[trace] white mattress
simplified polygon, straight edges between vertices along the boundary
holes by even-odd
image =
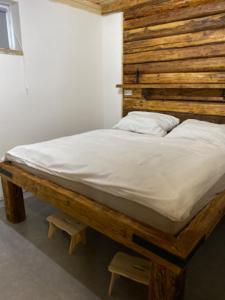
[[[136,134],[118,130],[99,130],[82,134],[37,144],[16,147],[8,152],[4,159],[25,165],[37,171],[71,183],[78,184],[115,196],[111,201],[115,209],[120,206],[124,209],[132,203],[134,210],[141,207],[142,212],[146,212],[143,220],[139,214],[138,220],[146,222],[148,211],[165,220],[171,224],[180,224],[167,230],[158,224],[154,225],[149,214],[149,224],[167,232],[175,234],[203,207],[208,203],[216,193],[225,189],[225,147],[210,144],[200,141],[194,141],[182,139],[169,139]],[[128,212],[132,217],[137,218],[134,212]],[[104,202],[108,204],[106,196]]]

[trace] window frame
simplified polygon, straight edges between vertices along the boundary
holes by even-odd
[[[1,11],[6,13],[7,32],[8,35],[9,49],[15,49],[15,35],[13,23],[12,19],[12,15],[10,9],[10,4],[2,4],[0,1],[0,9]]]
[[[0,0],[0,10],[4,12],[6,12],[7,31],[8,35],[9,48],[2,48],[1,47],[0,52],[11,54],[23,55],[22,49],[22,45],[20,28],[20,24],[19,7],[16,8],[16,11],[14,8],[16,4],[18,7],[18,2],[13,1],[9,0]],[[18,20],[18,25],[16,21]]]

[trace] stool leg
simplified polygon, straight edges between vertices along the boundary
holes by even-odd
[[[53,236],[56,230],[56,227],[51,223],[49,223],[48,238],[49,239],[51,239]]]
[[[116,280],[117,278],[118,280],[119,276],[120,275],[113,273],[112,272],[111,277],[109,288],[109,289],[108,293],[110,297],[112,295],[112,291]]]
[[[75,247],[77,243],[77,236],[71,236],[71,238],[69,250],[69,254],[72,255],[74,251]]]

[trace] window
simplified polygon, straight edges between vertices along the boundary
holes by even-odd
[[[9,41],[8,37],[7,22],[6,11],[5,11],[2,9],[0,9],[0,48],[9,48]]]
[[[19,7],[18,3],[10,0],[0,0],[0,49],[5,49],[16,50],[21,51],[22,49],[21,35],[20,24],[19,11]]]

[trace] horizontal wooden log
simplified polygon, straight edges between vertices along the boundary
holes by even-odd
[[[146,240],[155,244],[172,253],[179,254],[179,249],[176,249],[175,243],[176,239],[174,236],[166,234],[158,230],[140,223],[120,213],[90,199],[80,194],[60,186],[50,181],[35,175],[16,166],[13,166],[8,163],[0,163],[0,167],[12,174],[12,178],[5,178],[3,174],[1,176],[15,185],[22,187],[27,191],[31,192],[38,198],[46,201],[67,215],[72,217],[102,233],[120,243],[127,246],[137,252],[145,256],[150,259],[156,260],[160,264],[165,265],[175,272],[179,272],[180,268],[148,250],[134,243],[132,238],[134,234],[141,237]]]
[[[164,100],[170,100],[174,101],[175,100],[189,101],[220,102],[224,102],[225,104],[225,100],[222,89],[168,89],[148,89],[144,90],[134,90],[132,97],[126,97],[127,99],[134,98],[142,100],[159,100],[157,99]]]
[[[71,6],[72,7],[79,8],[93,12],[97,14],[101,14],[101,8],[100,4],[94,3],[93,1],[87,0],[50,0],[50,1],[62,4]]]
[[[203,102],[198,103],[194,102],[178,101],[168,101],[156,100],[150,101],[132,100],[124,98],[124,110],[135,110],[158,111],[170,111],[186,113],[200,114],[204,115],[225,116],[225,104],[207,103],[201,103]]]
[[[223,28],[225,25],[225,13],[221,14],[188,20],[180,21],[158,25],[140,28],[129,30],[124,30],[124,42],[146,39],[150,39],[160,37],[168,37],[168,36],[195,32]]]
[[[217,43],[225,42],[225,28],[222,29],[202,31],[194,33],[183,34],[151,39],[141,40],[132,42],[128,42],[124,44],[124,54],[135,53],[145,51],[150,51],[154,50],[167,49],[181,48],[195,46],[212,44]],[[224,16],[225,18],[225,13]]]
[[[149,26],[163,24],[178,21],[185,20],[217,14],[225,12],[225,1],[213,1],[209,3],[204,3],[200,5],[196,8],[197,7],[190,7],[177,9],[173,8],[172,10],[158,13],[156,14],[151,14],[152,10],[149,10],[150,15],[145,17],[140,18],[129,19],[124,21],[124,29],[127,30],[137,28],[145,27]],[[126,18],[126,13],[125,16]]]
[[[225,73],[220,72],[216,72],[212,73],[207,72],[203,73],[197,72],[195,73],[172,73],[146,74],[140,75],[139,83],[141,84],[154,83],[162,84],[181,83],[191,83],[195,84],[200,83],[211,83],[209,84],[216,83],[214,84],[220,83],[224,83],[225,85]],[[136,81],[136,76],[132,75],[125,75],[124,78],[124,83],[135,83]]]
[[[135,7],[137,8],[134,7],[131,9],[126,10],[125,14],[125,18],[126,20],[131,19],[154,15],[162,13],[166,11],[169,11],[174,10],[180,8],[184,9],[185,8],[193,7],[197,7],[202,4],[218,2],[222,2],[222,0],[221,1],[205,0],[149,0],[148,3],[143,3],[145,4]]]
[[[135,6],[149,2],[149,0],[128,0],[130,1],[124,0],[114,0],[116,1],[111,1],[108,3],[104,3],[100,6],[102,6],[102,14],[106,14],[114,12],[121,11],[131,8]]]
[[[171,71],[176,72],[206,72],[225,71],[225,57],[218,57],[214,58],[208,58],[190,59],[177,61],[163,62],[157,62],[138,64],[124,64],[124,75],[135,74],[138,69],[141,74],[162,73],[170,73]]]
[[[208,47],[202,46],[190,47],[178,49],[149,51],[139,53],[131,54],[125,54],[124,57],[124,63],[127,64],[151,62],[164,61],[172,61],[186,59],[208,57],[213,57],[224,56],[225,54],[225,43],[220,43],[222,44],[215,44],[206,46]]]
[[[117,88],[126,89],[147,89],[151,88],[156,89],[174,89],[172,88],[181,89],[192,89],[190,88],[197,89],[225,89],[225,84],[189,84],[191,83],[180,84],[176,83],[172,84],[155,84],[151,83],[153,84],[117,84],[116,86]]]

